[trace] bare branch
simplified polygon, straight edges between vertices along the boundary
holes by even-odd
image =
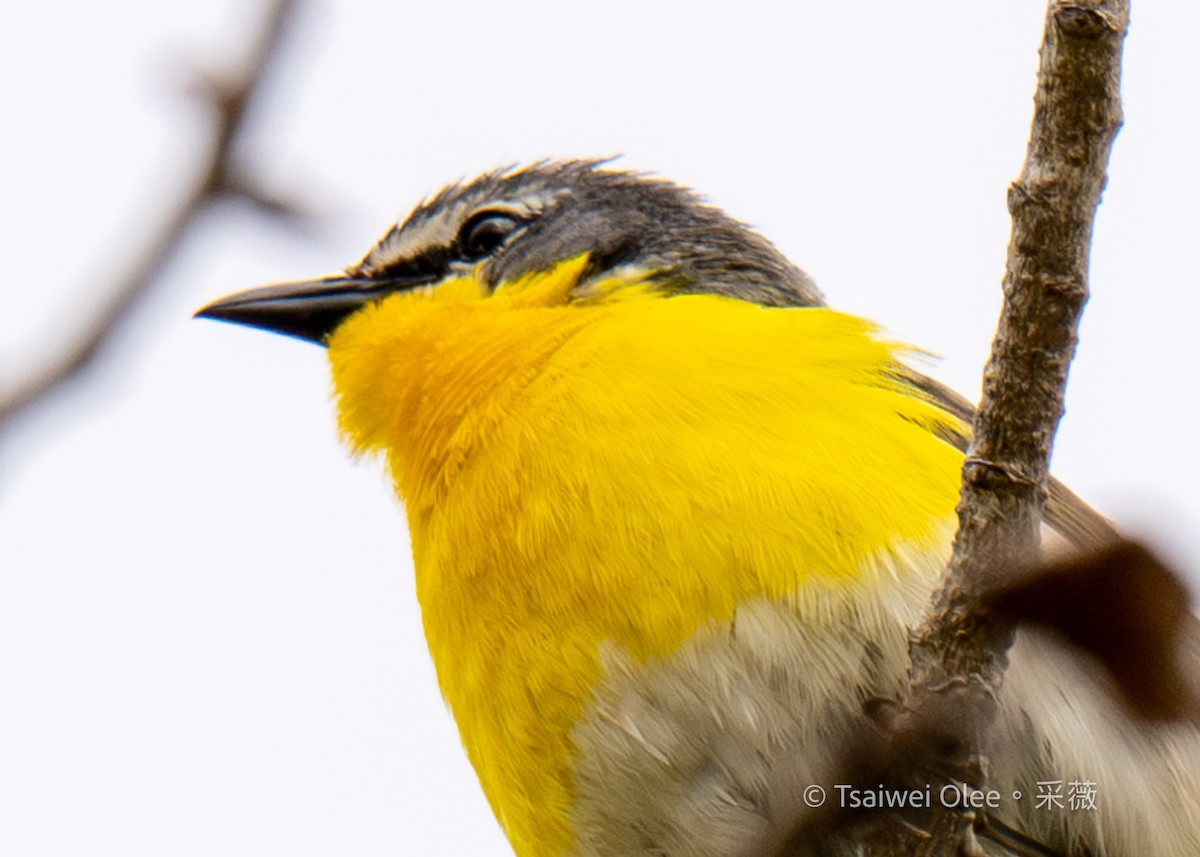
[[[1075,348],[1078,324],[1088,294],[1087,279],[1093,219],[1104,183],[1111,144],[1121,123],[1119,99],[1120,54],[1129,17],[1126,0],[1051,1],[1047,16],[1031,138],[1022,175],[1010,188],[1008,201],[1013,224],[1004,283],[1005,302],[991,356],[984,374],[984,393],[964,467],[963,491],[958,508],[959,530],[946,581],[936,597],[934,615],[917,631],[917,649],[935,655],[958,675],[987,674],[989,683],[1001,678],[991,671],[1003,654],[1005,631],[963,638],[961,632],[988,624],[975,614],[979,596],[999,582],[996,576],[1036,561],[1052,443],[1063,408],[1066,379]]]
[[[1013,222],[1004,282],[1005,302],[984,379],[983,399],[974,424],[974,438],[964,462],[958,533],[949,567],[927,617],[912,634],[911,722],[929,722],[923,713],[940,711],[944,736],[955,742],[950,756],[940,759],[949,777],[980,785],[985,773],[979,756],[983,734],[992,720],[1013,634],[1011,622],[987,607],[986,596],[1008,573],[1033,565],[1039,550],[1039,529],[1047,494],[1048,464],[1055,431],[1063,411],[1064,391],[1081,313],[1088,296],[1087,279],[1093,220],[1104,184],[1111,144],[1122,122],[1119,101],[1120,58],[1128,21],[1127,0],[1051,0],[1046,17],[1031,137],[1022,174],[1009,190],[1008,203]],[[965,815],[902,850],[881,849],[872,853],[972,854],[974,833]],[[947,705],[955,712],[954,725],[944,724]]]
[[[1008,630],[994,627],[979,610],[980,596],[998,582],[997,575],[1035,561],[1052,441],[1062,412],[1068,368],[1074,353],[1079,319],[1088,295],[1087,279],[1093,219],[1104,183],[1111,144],[1121,123],[1119,99],[1120,55],[1129,19],[1126,0],[1051,1],[1047,15],[1031,138],[1022,175],[1008,192],[1013,224],[1004,283],[1005,301],[991,357],[984,373],[984,393],[964,467],[963,491],[958,508],[959,529],[946,580],[935,597],[933,614],[914,634],[915,677],[925,686],[967,682],[973,676],[993,691],[1001,681]]]
[[[205,96],[213,112],[212,142],[204,169],[195,171],[200,176],[180,192],[180,200],[155,233],[148,237],[145,248],[137,254],[130,270],[116,278],[105,299],[94,311],[94,318],[77,341],[71,343],[25,379],[18,380],[14,388],[0,400],[0,429],[50,396],[89,367],[131,310],[150,293],[189,227],[212,201],[233,196],[249,199],[258,209],[274,216],[293,220],[302,216],[298,207],[258,189],[254,181],[238,169],[236,155],[249,107],[262,86],[272,60],[277,56],[287,24],[296,9],[297,0],[270,0],[247,64],[238,74],[219,80],[215,75],[200,75]]]

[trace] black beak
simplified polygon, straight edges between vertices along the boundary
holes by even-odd
[[[339,324],[364,305],[393,293],[432,283],[437,277],[396,277],[374,278],[336,276],[323,279],[279,284],[237,293],[215,301],[196,312],[194,317],[216,319],[258,328],[295,337],[322,345]]]

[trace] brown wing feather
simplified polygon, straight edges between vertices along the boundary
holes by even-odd
[[[1075,546],[1082,549],[1092,548],[1113,542],[1118,536],[1112,524],[1052,475],[1047,486],[1048,496],[1045,512],[1046,523]],[[960,420],[968,427],[972,425],[975,417],[975,408],[969,400],[937,381],[913,371],[904,380],[943,407],[946,411]],[[965,452],[970,442],[970,428],[963,432],[947,431],[940,433],[943,439]]]

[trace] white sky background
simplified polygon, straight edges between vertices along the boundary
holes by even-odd
[[[994,324],[1009,225],[1004,193],[1023,161],[1044,3],[869,3],[407,3],[346,0],[306,9],[253,136],[269,179],[335,212],[327,231],[299,237],[233,208],[209,218],[87,382],[0,438],[0,853],[15,855],[502,855],[507,853],[439,699],[419,628],[402,514],[375,462],[349,463],[335,436],[323,351],[277,336],[189,318],[195,308],[224,293],[272,281],[329,273],[357,259],[394,218],[444,182],[498,164],[562,155],[627,154],[622,163],[687,182],[762,231],[817,278],[834,306],[867,315],[943,358],[935,374],[974,397]],[[9,4],[0,27],[3,277],[0,281],[0,384],[9,382],[78,328],[112,273],[142,243],[182,182],[202,126],[194,104],[179,96],[189,59],[236,58],[253,3],[144,0],[119,4]],[[1200,570],[1196,389],[1199,83],[1194,51],[1200,8],[1188,0],[1137,3],[1125,58],[1126,126],[1117,141],[1092,255],[1092,289],[1054,470],[1107,514],[1166,541],[1177,560]]]

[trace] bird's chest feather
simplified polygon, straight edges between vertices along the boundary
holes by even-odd
[[[903,613],[938,565],[912,556],[940,558],[956,493],[958,455],[931,434],[942,415],[889,380],[895,356],[861,321],[824,310],[769,310],[721,298],[683,297],[586,306],[496,307],[483,301],[407,307],[394,318],[351,320],[330,345],[343,427],[357,448],[385,450],[408,512],[426,634],[440,681],[485,790],[520,854],[554,855],[570,851],[580,747],[613,742],[602,730],[578,733],[619,675],[678,658],[688,640],[727,635],[749,604],[782,604],[803,630],[849,612],[879,625],[879,609],[900,589]],[[361,379],[338,368],[344,366],[373,366]],[[688,682],[702,682],[702,671],[684,671]]]

